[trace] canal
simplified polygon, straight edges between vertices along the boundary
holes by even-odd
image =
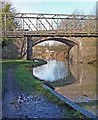
[[[55,88],[55,92],[56,91],[64,96],[68,97],[70,99],[74,102],[81,106],[87,110],[93,113],[98,115],[98,107],[96,93],[96,67],[95,67],[91,65],[87,64],[71,63],[69,65],[68,61],[62,61],[54,59],[48,59],[47,62],[47,64],[34,68],[33,69],[33,75],[37,77],[42,80],[47,81]]]

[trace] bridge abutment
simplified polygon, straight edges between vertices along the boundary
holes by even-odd
[[[32,47],[32,37],[28,36],[27,39],[27,60],[33,60],[33,56]]]
[[[70,51],[70,57],[74,62],[87,63],[90,61],[93,61],[91,62],[96,61],[96,39],[94,38],[78,38],[80,39],[76,39],[77,45],[73,46],[71,50]]]

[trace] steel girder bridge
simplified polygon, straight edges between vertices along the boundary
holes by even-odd
[[[12,14],[4,13],[0,13],[1,14],[0,17],[3,21],[1,33],[1,37],[9,37],[13,38],[14,37],[29,37],[27,36],[34,37],[98,37],[98,32],[96,28],[97,28],[96,16],[92,15],[79,15],[71,14],[73,15],[67,14],[48,14],[30,13],[18,13]]]

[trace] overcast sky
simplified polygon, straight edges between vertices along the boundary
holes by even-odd
[[[38,13],[70,13],[70,14],[74,12],[75,11],[79,11],[80,13],[89,14],[93,13],[93,12],[96,7],[96,1],[98,0],[11,0],[11,1],[13,5],[13,7],[14,7],[18,10],[16,11],[23,12]]]

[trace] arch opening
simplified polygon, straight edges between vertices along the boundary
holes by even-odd
[[[74,46],[78,46],[78,44],[73,41],[66,38],[48,38],[46,39],[40,39],[35,41],[35,43],[33,43],[32,47],[36,46],[36,45],[46,41],[55,41],[63,43],[68,46],[68,48],[66,52],[67,52],[67,58],[69,62],[71,57],[72,58],[71,56],[70,55],[70,51]],[[73,60],[71,58],[71,60],[72,62]],[[78,57],[77,58],[78,60]]]

